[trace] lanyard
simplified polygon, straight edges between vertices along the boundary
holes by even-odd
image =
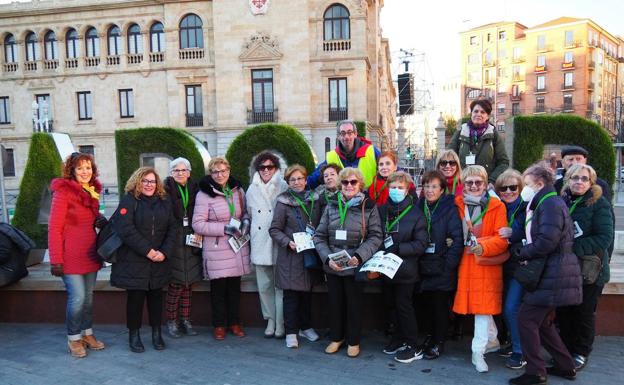
[[[465,207],[465,219],[467,226],[472,233],[473,223],[477,224],[483,217],[487,211],[489,206],[490,198],[489,194],[484,208],[480,214],[472,221],[470,218],[467,205]]]
[[[553,191],[543,196],[539,201],[536,207],[533,211],[534,212],[538,211],[537,210],[544,201],[548,198],[554,196],[558,195],[557,194],[557,193]],[[532,221],[533,217],[533,215],[531,215],[531,217],[526,219],[525,228],[526,228],[528,224]]]
[[[343,207],[342,198],[342,194],[339,194],[338,199],[338,204],[340,219],[340,224],[341,230],[344,226],[344,223],[346,218],[347,210],[348,212],[348,207],[346,203],[345,203]]]
[[[454,176],[453,179],[452,191],[451,194],[454,195],[455,195],[457,182],[457,176]],[[449,193],[448,186],[446,189],[446,193],[448,194]]]
[[[311,215],[313,211],[314,205],[314,201],[311,196],[310,199],[311,204],[309,212],[305,205],[296,195],[295,195],[291,192],[290,193],[291,195],[297,202],[308,217],[310,224],[312,221],[312,219]]]
[[[186,215],[187,208],[189,199],[188,186],[188,184],[187,183],[184,187],[184,191],[182,188],[178,183],[177,186],[181,196],[185,214]]]
[[[512,214],[508,222],[508,227],[512,227],[513,223],[515,220],[516,213],[517,213],[522,204],[522,202],[521,200],[518,204],[518,205]]]
[[[428,204],[425,200],[424,205],[424,212],[427,223],[427,231],[429,235],[429,238],[431,238],[431,233],[430,233],[432,221],[432,217],[440,202],[441,198],[440,197],[432,210],[429,209]]]
[[[375,202],[377,202],[377,200],[386,188],[388,183],[388,181],[386,180],[379,191],[377,191],[377,178],[375,175],[374,179],[373,188],[373,193]]]
[[[577,198],[569,209],[569,214],[572,215],[572,214],[575,210],[578,204],[583,200],[584,196],[580,196],[582,197]]]
[[[324,198],[327,204],[329,204],[329,199],[326,191],[322,194],[324,194]]]
[[[392,228],[394,228],[399,221],[413,208],[413,204],[411,204],[405,208],[399,215],[395,220],[390,223],[388,222],[386,217],[386,234],[388,234]]]
[[[223,188],[223,192],[225,196],[228,206],[230,214],[231,217],[235,217],[235,205],[233,201],[233,193],[231,189],[227,185]]]

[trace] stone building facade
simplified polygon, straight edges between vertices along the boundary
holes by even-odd
[[[391,80],[389,42],[380,35],[379,16],[384,0],[35,0],[0,6],[0,136],[9,153],[12,169],[4,167],[8,189],[16,189],[25,166],[34,114],[50,131],[70,133],[75,146],[85,151],[93,151],[100,166],[102,182],[108,186],[116,185],[115,130],[151,126],[183,127],[204,142],[211,155],[225,154],[233,138],[252,125],[263,122],[287,123],[296,126],[307,139],[319,160],[323,160],[326,149],[335,145],[335,121],[346,118],[367,121],[370,135],[379,146],[392,147],[395,127],[396,93]]]

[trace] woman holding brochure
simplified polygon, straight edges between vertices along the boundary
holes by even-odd
[[[422,358],[422,350],[417,348],[417,325],[413,297],[415,283],[419,280],[418,265],[418,259],[424,254],[427,247],[427,234],[425,218],[422,212],[417,206],[412,196],[407,193],[413,181],[409,174],[400,171],[392,174],[387,178],[389,199],[386,204],[380,206],[379,210],[384,232],[384,238],[381,250],[398,256],[403,260],[398,270],[392,279],[384,276],[384,280],[389,282],[393,287],[393,294],[398,323],[397,329],[388,345],[383,351],[387,354],[395,354],[394,359],[399,362],[406,363]]]
[[[328,354],[336,353],[346,340],[348,347],[347,353],[349,357],[357,357],[360,352],[360,343],[362,324],[361,316],[363,283],[355,281],[355,273],[358,267],[369,259],[378,249],[382,242],[382,232],[379,214],[374,202],[366,198],[362,191],[364,180],[362,173],[357,169],[349,167],[342,170],[339,175],[341,191],[330,199],[314,235],[314,244],[323,263],[323,269],[326,274],[329,304],[331,342],[324,351]],[[342,258],[335,256],[340,254]]]
[[[307,173],[303,166],[296,164],[287,169],[284,177],[288,184],[288,190],[278,195],[269,234],[278,247],[275,276],[277,287],[283,290],[284,321],[286,336],[286,347],[291,348],[298,348],[298,335],[312,341],[318,340],[319,336],[310,325],[311,315],[311,290],[317,275],[313,268],[321,269],[312,240],[317,225],[320,219],[320,205],[318,201],[318,195],[312,191],[306,191]]]

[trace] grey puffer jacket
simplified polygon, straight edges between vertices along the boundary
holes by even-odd
[[[356,256],[360,261],[360,265],[367,261],[380,248],[383,238],[380,215],[374,201],[365,198],[364,193],[359,193],[353,198],[358,202],[348,208],[344,224],[341,229],[338,199],[342,199],[343,204],[345,204],[341,192],[331,198],[322,216],[314,237],[315,247],[323,263],[324,273],[342,276],[354,275],[357,269],[349,269],[337,272],[330,268],[328,262],[328,255],[345,249],[352,256]],[[336,230],[342,230],[347,231],[347,240],[336,240]],[[363,221],[367,233],[362,240]]]

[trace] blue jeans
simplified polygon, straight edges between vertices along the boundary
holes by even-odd
[[[83,275],[79,274],[65,274],[62,278],[67,290],[68,296],[66,311],[66,323],[68,338],[71,341],[80,340],[82,335],[87,335],[92,334],[93,306],[93,292],[97,275],[97,271]]]
[[[506,293],[503,312],[504,312],[504,319],[511,336],[512,350],[513,352],[522,354],[518,324],[518,313],[524,294],[524,290],[520,284],[515,279],[511,278],[507,284]]]

